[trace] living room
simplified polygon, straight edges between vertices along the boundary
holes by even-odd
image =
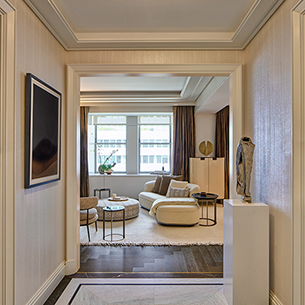
[[[81,77],[81,106],[87,106],[87,131],[81,134],[88,134],[87,141],[88,160],[88,190],[83,191],[89,196],[98,196],[103,199],[111,194],[138,199],[140,194],[144,189],[145,183],[156,179],[157,175],[164,174],[168,175],[172,173],[173,167],[173,105],[188,105],[193,104],[195,133],[194,154],[189,156],[198,158],[203,157],[207,158],[222,157],[226,156],[223,147],[216,148],[216,142],[223,142],[223,138],[216,137],[217,132],[223,134],[223,130],[216,129],[216,117],[221,118],[220,113],[229,103],[229,77],[168,77],[159,75],[158,77]],[[181,240],[174,238],[176,244],[222,244],[222,225],[219,221],[222,217],[222,198],[228,198],[228,171],[225,183],[224,178],[224,163],[219,174],[214,173],[213,179],[214,187],[210,186],[209,191],[207,182],[201,182],[201,187],[210,192],[218,193],[219,197],[217,206],[218,220],[217,228],[210,229],[210,234],[200,234],[199,218],[196,222],[198,232],[193,234],[189,234],[190,229],[176,227],[177,236],[181,236]],[[145,217],[143,221],[134,219],[127,221],[126,232],[126,238],[116,243],[139,245],[148,244],[170,244],[174,241],[159,239],[148,229],[139,230],[139,223],[150,223],[152,216],[142,207],[138,217]],[[81,244],[99,245],[105,243],[102,237],[102,216],[99,216],[98,229],[97,233],[92,225],[91,229],[91,242],[89,242],[85,227],[81,227]],[[111,174],[99,174],[99,166],[105,162],[113,165]],[[228,139],[228,132],[229,112],[226,108],[227,147],[224,149],[229,150]],[[197,177],[189,175],[190,168],[185,179],[195,183]],[[211,144],[210,150],[205,154],[202,145]],[[170,230],[174,229],[162,226],[156,232]],[[187,239],[181,232],[194,237]],[[181,170],[177,169],[175,174],[181,174]],[[118,104],[122,112],[117,112]],[[106,188],[102,193],[97,190]],[[82,159],[82,166],[87,163]],[[82,192],[82,182],[87,180],[82,178],[81,185]],[[150,227],[154,226],[155,218]],[[205,190],[199,188],[196,192]],[[226,183],[227,190],[223,191]],[[121,224],[114,224],[117,228]],[[216,186],[223,185],[222,189]],[[192,129],[189,125],[186,129]]]

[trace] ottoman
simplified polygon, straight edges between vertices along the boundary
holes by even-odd
[[[199,222],[199,207],[195,205],[166,205],[162,206],[159,206],[156,213],[156,218],[159,224],[166,225],[189,226],[193,226]]]
[[[98,220],[103,220],[103,208],[107,206],[124,206],[125,208],[125,219],[131,219],[137,217],[139,213],[139,201],[135,199],[131,198],[126,199],[128,200],[122,201],[111,201],[106,198],[98,200],[98,205],[95,207],[97,211],[98,215]],[[113,214],[113,221],[116,221],[123,220],[123,211],[119,211],[119,212]],[[111,217],[110,213],[106,213],[106,221],[110,221]]]

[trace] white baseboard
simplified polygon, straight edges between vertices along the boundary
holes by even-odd
[[[62,262],[58,267],[48,279],[41,287],[26,305],[34,305],[43,304],[54,290],[63,278],[65,275],[65,271],[66,263]]]
[[[269,292],[270,305],[283,305],[282,303],[270,289]]]

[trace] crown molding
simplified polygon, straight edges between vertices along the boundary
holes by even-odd
[[[229,49],[240,50],[244,49],[284,0],[255,0],[252,6],[238,27],[235,32],[202,32],[198,33],[188,32],[163,32],[145,33],[141,32],[101,33],[79,33],[75,32],[53,0],[24,0],[33,11],[63,46],[67,50],[143,50],[147,49],[184,50],[221,49]]]
[[[174,91],[82,91],[80,97],[82,103],[86,104],[99,102],[104,104],[108,102],[125,103],[146,103],[150,102],[159,103],[161,102],[170,105],[194,105],[199,96],[206,88],[209,84],[212,77],[192,76],[188,76],[180,90]]]

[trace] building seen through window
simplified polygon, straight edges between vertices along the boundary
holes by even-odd
[[[110,163],[117,163],[113,169],[116,172],[126,173],[128,168],[132,168],[132,173],[142,173],[165,170],[163,171],[171,171],[172,123],[172,114],[160,115],[141,115],[137,116],[115,115],[107,115],[90,113],[88,120],[89,173],[97,173],[99,167],[114,150],[119,149],[113,154],[109,160]],[[132,159],[137,159],[136,164],[126,164]],[[133,141],[135,136],[138,141]],[[135,127],[135,123],[128,122],[137,122]]]

